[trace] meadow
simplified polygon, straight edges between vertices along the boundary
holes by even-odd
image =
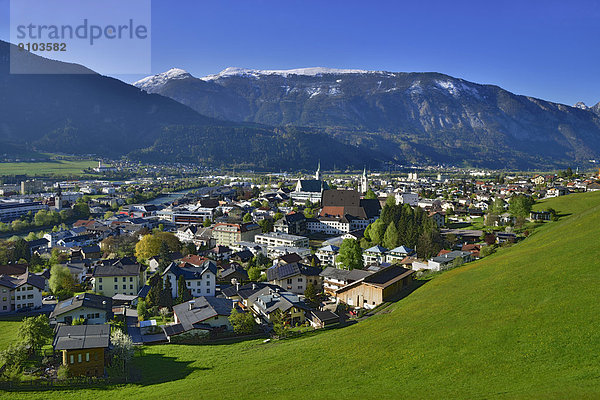
[[[533,399],[600,398],[600,275],[598,235],[600,220],[600,191],[549,200],[535,207],[542,209],[552,206],[563,215],[559,221],[543,224],[527,239],[509,248],[503,248],[490,256],[439,275],[378,315],[349,327],[316,333],[293,339],[264,343],[259,340],[227,345],[165,345],[146,347],[134,364],[143,378],[140,383],[103,388],[47,392],[12,392],[9,398],[112,399],[122,398],[241,399],[289,398],[348,399],[428,398],[437,399]]]
[[[0,163],[0,176],[5,175],[9,176],[16,175],[39,176],[77,176],[84,175],[83,169],[97,167],[98,163],[90,160],[62,159],[56,158],[49,161],[33,162],[4,162]]]

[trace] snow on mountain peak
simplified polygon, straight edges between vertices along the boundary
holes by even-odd
[[[573,106],[580,109],[587,110],[589,107],[583,102],[578,102]]]
[[[192,76],[188,72],[182,69],[176,68],[172,68],[168,70],[168,71],[147,77],[140,80],[132,84],[135,86],[150,93],[154,89],[165,84],[167,81],[177,79],[184,79]]]
[[[235,76],[249,76],[258,78],[262,75],[279,75],[285,77],[292,75],[315,76],[326,74],[355,74],[378,73],[380,71],[372,71],[356,69],[342,69],[318,67],[303,68],[284,70],[263,70],[229,67],[217,74],[206,76],[200,79],[207,80],[214,80],[226,77]]]

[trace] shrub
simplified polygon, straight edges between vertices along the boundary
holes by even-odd
[[[60,380],[65,380],[71,377],[71,371],[70,371],[68,366],[66,365],[60,365],[60,366],[57,371],[57,378]]]

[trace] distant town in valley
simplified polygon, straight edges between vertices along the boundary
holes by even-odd
[[[561,171],[531,174],[457,168],[398,166],[387,171],[324,172],[318,162],[313,173],[289,173],[217,172],[189,165],[169,166],[105,160],[81,170],[69,172],[69,178],[40,171],[40,176],[4,175],[0,187],[0,274],[1,299],[0,312],[11,324],[3,328],[3,371],[36,380],[56,381],[82,376],[103,378],[111,382],[135,381],[136,369],[131,363],[136,345],[214,344],[252,340],[267,342],[313,334],[320,330],[343,329],[390,310],[395,303],[446,271],[458,269],[521,242],[537,230],[560,219],[562,210],[546,206],[546,200],[600,190],[600,171]]]

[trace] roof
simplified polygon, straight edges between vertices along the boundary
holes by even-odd
[[[322,190],[326,190],[329,187],[327,183],[323,181],[319,180],[316,180],[312,179],[314,180],[299,180],[299,191],[304,192],[320,193]]]
[[[276,285],[264,282],[253,282],[237,287],[233,285],[226,288],[222,289],[222,293],[225,297],[229,298],[239,296],[243,299],[247,299],[253,294],[266,287],[274,289],[278,289],[283,291],[283,289]]]
[[[357,269],[349,270],[341,269],[333,267],[326,267],[320,274],[322,277],[350,283],[351,282],[365,278],[367,276],[372,274],[372,272],[364,270]]]
[[[384,253],[388,251],[389,250],[379,245],[376,245],[372,247],[365,250],[366,253]]]
[[[110,342],[109,338],[110,330],[110,326],[105,324],[101,325],[82,325],[70,326],[60,325],[57,330],[53,344],[54,350],[72,350],[98,348],[107,348]]]
[[[248,280],[248,274],[246,270],[244,268],[237,264],[231,264],[228,268],[221,271],[219,275],[220,279],[227,279],[232,275],[236,274],[240,274],[242,276],[242,280]]]
[[[400,246],[388,251],[391,253],[401,254],[403,255],[407,254],[411,254],[415,251],[405,246]]]
[[[186,256],[181,259],[181,262],[186,263],[187,263],[199,266],[203,264],[207,259],[207,258],[200,256],[191,254]]]
[[[315,319],[322,323],[328,323],[326,322],[332,323],[339,322],[340,319],[339,316],[331,311],[327,311],[311,310],[309,314],[310,318],[314,323]]]
[[[457,258],[457,257],[461,257],[470,256],[471,254],[470,252],[466,251],[461,251],[455,250],[457,251],[452,251],[436,257],[432,258],[432,261],[440,263],[445,263],[450,262]]]
[[[225,316],[229,316],[234,305],[234,302],[230,299],[214,297],[206,297],[202,296],[186,302],[179,304],[172,308],[184,330],[189,330],[194,329],[194,325],[198,324],[210,318],[220,315]]]
[[[371,274],[362,279],[356,281],[341,288],[336,290],[336,294],[364,284],[378,287],[383,289],[400,280],[415,273],[415,270],[408,269],[396,264],[394,264]]]
[[[0,275],[0,285],[12,289],[14,289],[23,285],[26,284],[36,287],[41,290],[44,290],[46,282],[46,278],[42,275],[30,273],[28,269],[26,269],[25,273],[17,276]]]
[[[265,287],[252,295],[247,299],[250,303],[258,307],[264,315],[268,315],[278,309],[284,312],[293,307],[304,309],[309,309],[307,307],[297,294],[280,290]]]
[[[177,279],[181,276],[183,276],[185,280],[190,280],[201,279],[206,272],[210,272],[217,276],[218,268],[214,261],[210,260],[206,260],[200,265],[196,265],[182,262],[179,266],[175,263],[171,263],[165,270],[162,275],[169,273],[171,273],[175,275]]]
[[[302,257],[296,253],[289,253],[279,257],[279,261],[280,260],[286,263],[293,263],[300,262],[302,259]]]
[[[7,264],[5,265],[0,265],[0,275],[13,275],[15,276],[24,274],[27,270],[28,266],[27,264]]]
[[[81,307],[93,308],[108,311],[112,310],[112,298],[90,293],[83,293],[58,303],[50,315],[50,318],[56,317]]]
[[[141,267],[139,263],[124,265],[118,262],[114,264],[104,265],[98,265],[94,268],[93,275],[94,277],[127,276],[136,276],[140,275]]]
[[[318,249],[318,251],[330,252],[334,252],[336,253],[339,251],[340,247],[333,245],[329,244]]]
[[[313,276],[318,276],[322,270],[316,267],[307,266],[297,262],[292,263],[275,265],[267,269],[267,280],[270,281],[279,280],[298,275]]]

